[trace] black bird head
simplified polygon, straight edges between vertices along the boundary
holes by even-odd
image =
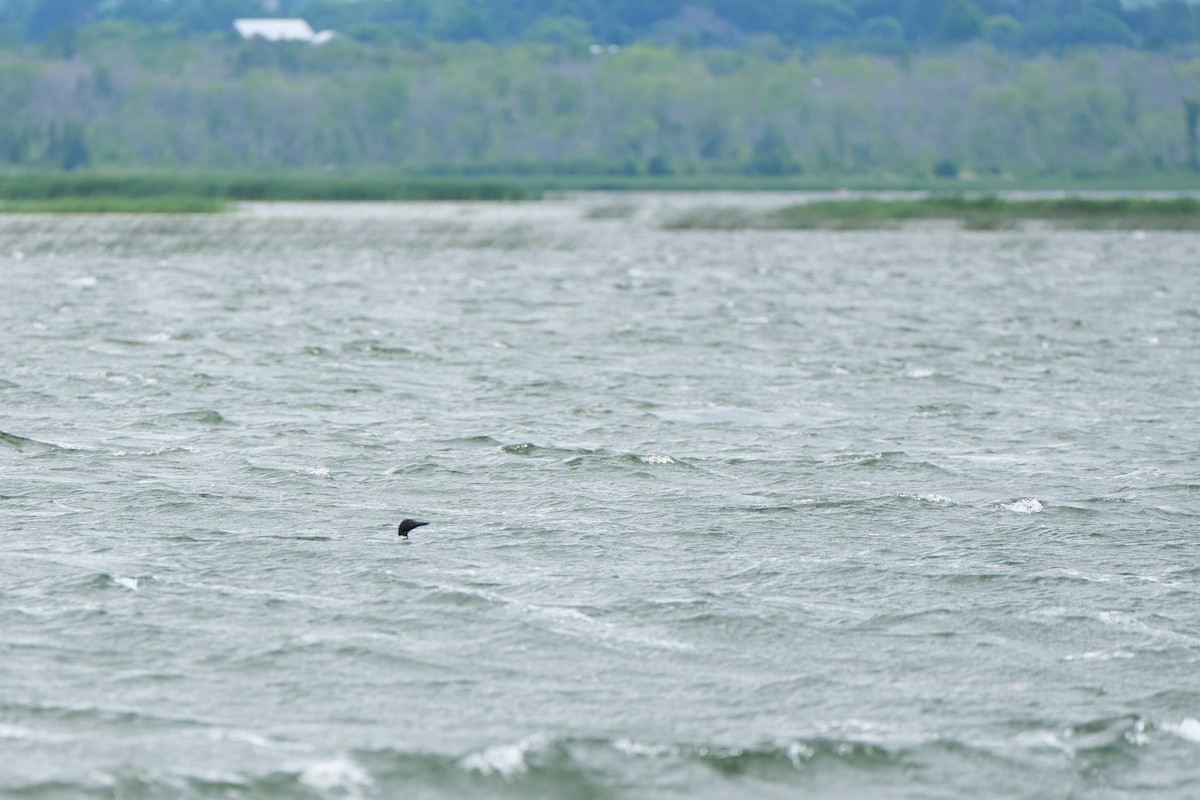
[[[409,532],[419,527],[430,524],[428,522],[413,520],[415,519],[405,519],[399,524],[398,535],[402,538],[407,539]]]

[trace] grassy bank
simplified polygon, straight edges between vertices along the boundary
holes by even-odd
[[[920,198],[885,200],[866,198],[820,201],[792,205],[770,211],[756,212],[735,208],[706,207],[682,212],[666,221],[665,227],[678,230],[691,229],[722,230],[749,228],[798,229],[863,229],[893,227],[916,221],[954,221],[968,229],[979,230],[1012,228],[1028,222],[1040,222],[1058,227],[1082,229],[1123,229],[1200,230],[1200,200],[1186,197],[1163,199],[1122,198],[1102,199],[1077,198],[1009,200],[992,197],[974,198],[931,196]]]
[[[101,196],[87,197],[59,197],[43,199],[0,200],[0,214],[27,213],[131,213],[182,214],[215,213],[227,210],[233,205],[229,201],[217,198],[181,196],[137,197]]]
[[[439,201],[499,201],[539,199],[546,191],[831,191],[843,189],[862,191],[924,191],[934,193],[1037,191],[1091,192],[1098,191],[1200,192],[1200,175],[1184,172],[1137,176],[1099,176],[1086,178],[1063,176],[982,176],[968,180],[890,174],[758,176],[738,174],[639,175],[527,173],[443,174],[437,173],[387,174],[383,171],[332,175],[316,173],[192,173],[13,170],[0,172],[0,199],[25,200],[101,196],[134,197],[186,196],[255,201]]]
[[[646,175],[626,176],[557,176],[514,176],[510,179],[538,191],[681,191],[825,192],[843,190],[860,191],[916,191],[953,194],[970,193],[1002,193],[1026,191],[1080,193],[1097,192],[1200,192],[1200,175],[1183,173],[1143,176],[1104,176],[1088,178],[1061,176],[1024,176],[1017,178],[989,176],[968,180],[896,175],[854,175],[850,176],[806,175],[776,177],[720,174],[659,176]]]
[[[541,194],[531,187],[513,182],[451,178],[427,179],[290,175],[249,176],[241,175],[106,174],[97,173],[26,172],[0,175],[0,201],[43,201],[92,199],[125,200],[198,198],[222,201],[501,201],[535,199]]]

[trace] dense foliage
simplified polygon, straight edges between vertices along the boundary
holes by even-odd
[[[0,0],[0,106],[0,167],[76,169],[90,167],[214,170],[283,169],[365,174],[381,165],[408,172],[459,175],[759,176],[888,175],[955,178],[1054,175],[1159,175],[1200,170],[1200,62],[1195,45],[1148,46],[1193,37],[1198,11],[1174,0],[1130,8],[1111,0],[711,0],[684,5],[681,0],[265,0],[280,14],[299,13],[344,33],[328,44],[242,42],[229,29],[234,16],[263,13],[264,0]],[[1106,44],[1044,48],[1069,42]]]
[[[1194,98],[1200,88],[1200,57],[1109,48],[1030,57],[978,45],[904,58],[766,47],[693,49],[643,43],[596,55],[585,45],[442,43],[412,51],[340,40],[320,47],[213,39],[190,42],[141,37],[111,23],[82,31],[71,59],[0,51],[0,165],[71,168],[95,166],[208,170],[301,169],[351,173],[383,165],[400,170],[443,174],[791,175],[1015,176],[1179,173],[1196,162]]]
[[[1034,50],[1082,44],[1112,44],[1153,48],[1200,40],[1200,7],[1184,0],[1154,0],[1137,3],[1103,0],[264,0],[0,0],[0,26],[9,40],[51,41],[69,37],[74,29],[105,20],[126,20],[155,25],[169,24],[182,35],[228,30],[234,17],[298,15],[308,18],[315,27],[333,29],[363,42],[481,41],[491,42],[592,40],[620,44],[646,39],[695,45],[712,44],[739,46],[755,35],[776,35],[784,44],[840,42],[850,47],[878,51],[898,51],[920,46],[983,40],[999,47]]]

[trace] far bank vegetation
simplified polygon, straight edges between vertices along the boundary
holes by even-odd
[[[996,197],[927,196],[901,199],[858,198],[823,200],[791,205],[769,211],[751,211],[741,208],[701,207],[675,213],[665,220],[664,227],[671,230],[810,229],[847,230],[889,228],[921,222],[950,222],[971,230],[1007,229],[1033,224],[1062,228],[1097,230],[1200,230],[1200,200],[1188,197],[1155,199],[1137,198],[1114,198],[1004,199]]]
[[[979,43],[912,54],[858,54],[784,47],[769,39],[754,40],[737,49],[639,43],[596,55],[583,43],[429,43],[412,50],[379,48],[342,38],[322,47],[213,39],[160,39],[100,25],[80,31],[69,57],[55,57],[35,48],[0,49],[0,169],[252,171],[293,170],[361,175],[386,170],[430,175],[797,176],[838,175],[918,176],[950,182],[1052,175],[1176,175],[1197,168],[1196,103],[1200,101],[1200,58],[1185,49],[1162,51],[1101,47],[1028,56]]]

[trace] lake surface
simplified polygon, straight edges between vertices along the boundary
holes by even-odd
[[[663,214],[684,204],[770,204],[780,197],[567,196],[532,205],[262,205],[215,217],[2,216],[0,224],[0,796],[19,798],[895,798],[1196,797],[1200,783],[1200,234],[1146,232],[960,231],[948,225],[873,232],[669,232],[658,227]],[[402,543],[394,529],[407,515],[433,522]]]

